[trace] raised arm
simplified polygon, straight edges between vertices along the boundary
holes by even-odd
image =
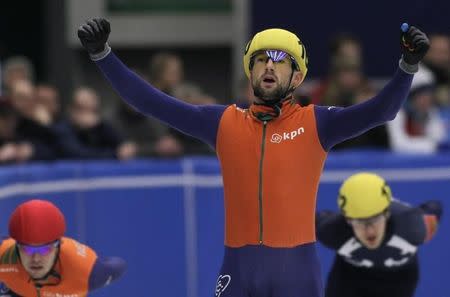
[[[78,36],[81,42],[97,65],[113,87],[127,103],[143,114],[154,117],[182,132],[200,139],[215,147],[216,134],[221,116],[226,107],[222,105],[204,105],[200,106],[188,104],[182,101],[167,95],[157,89],[142,79],[123,64],[111,50],[107,42],[110,31],[110,24],[104,19],[93,19],[82,25],[78,30]]]
[[[418,69],[418,63],[425,55],[429,47],[429,41],[425,34],[415,27],[411,26],[401,37],[401,45],[403,54],[396,72],[393,77],[383,89],[374,97],[362,103],[351,106],[346,108],[315,106],[315,111],[317,127],[319,135],[322,145],[325,150],[329,150],[335,145],[345,140],[359,135],[374,127],[394,119],[407,97],[412,81],[413,75]]]
[[[126,264],[124,260],[120,258],[116,257],[106,257],[102,258],[98,257],[96,261],[90,275],[89,280],[89,291],[90,291],[109,285],[113,281],[119,278],[124,272],[126,268]]]

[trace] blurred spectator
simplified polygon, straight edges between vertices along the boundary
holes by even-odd
[[[144,116],[122,100],[118,100],[114,107],[112,109],[112,114],[108,118],[113,126],[119,134],[125,136],[130,141],[136,144],[137,148],[136,156],[143,157],[156,156],[155,147],[155,142],[167,133],[168,127],[164,124],[150,117]],[[135,67],[131,70],[144,79],[150,81],[149,76]]]
[[[431,153],[436,152],[441,144],[445,139],[446,133],[444,124],[435,105],[435,87],[433,78],[430,73],[420,72],[415,75],[413,81],[408,100],[403,109],[399,112],[394,120],[388,123],[388,129],[392,150],[405,153]]]
[[[340,57],[343,58],[350,58],[354,60],[361,65],[362,61],[362,50],[360,41],[354,36],[348,33],[340,33],[335,36],[331,41],[329,46],[329,50],[332,58]]]
[[[188,103],[196,105],[217,104],[217,100],[211,96],[206,94],[197,86],[191,83],[184,82],[177,85],[173,90],[173,96],[182,100]]]
[[[446,106],[450,106],[450,39],[449,35],[441,34],[430,35],[430,48],[421,66],[433,74],[436,85],[436,99],[439,105]]]
[[[347,106],[352,104],[352,94],[365,80],[362,74],[362,67],[361,46],[359,41],[351,35],[342,33],[338,35],[330,42],[329,51],[329,55],[330,63],[328,77],[320,82],[316,88],[312,90],[311,97],[312,103],[317,104],[328,105]]]
[[[313,93],[313,100],[317,101],[318,99],[320,104],[325,105],[346,107],[355,104],[357,94],[362,91],[370,88],[368,83],[362,72],[361,66],[357,60],[357,59],[339,57],[334,59],[328,80],[325,87],[322,85],[321,98],[317,97],[318,93]]]
[[[162,137],[157,143],[155,149],[160,156],[178,156],[183,154],[188,155],[210,154],[214,153],[213,149],[203,142],[182,133],[175,129],[170,128],[168,134]],[[173,89],[173,96],[188,103],[197,105],[216,104],[217,102],[214,98],[206,94],[199,88],[193,84],[183,83]]]
[[[135,110],[125,102],[121,101],[118,106],[117,110],[112,120],[114,121],[114,126],[121,135],[126,135],[128,139],[137,144],[137,156],[144,157],[155,156],[157,153],[155,149],[155,142],[167,133],[168,127],[153,118],[144,116]],[[172,147],[170,144],[168,147]]]
[[[36,99],[37,103],[45,109],[49,115],[51,124],[55,122],[59,119],[60,115],[61,106],[60,105],[60,96],[58,90],[53,86],[49,84],[38,84],[36,87]]]
[[[11,103],[15,109],[19,112],[20,115],[30,120],[36,121],[38,123],[42,125],[47,126],[52,123],[52,118],[50,112],[46,108],[46,107],[39,102],[36,97],[36,90],[34,85],[29,81],[23,80],[19,80],[12,85],[10,97],[11,99]]]
[[[57,158],[58,154],[56,144],[56,137],[51,126],[51,117],[48,111],[41,105],[37,102],[35,94],[35,87],[31,82],[21,80],[15,82],[11,89],[10,101],[12,106],[19,116],[17,127],[17,131],[18,137],[27,141],[31,146],[31,154],[30,159],[35,160],[53,160]],[[30,152],[30,147],[28,149]]]
[[[239,81],[238,90],[238,96],[235,101],[235,102],[239,107],[246,108],[253,102],[255,96],[254,95],[253,89],[251,85],[250,81],[246,76]]]
[[[17,125],[18,119],[17,114],[6,99],[2,98],[0,100],[0,164],[22,162],[26,161],[31,158],[33,153],[31,144],[24,141],[20,140],[16,132]]]
[[[6,141],[14,140],[16,138],[15,133],[17,125],[17,115],[15,111],[9,104],[6,99],[2,98],[0,100],[0,138],[2,143]]]
[[[330,44],[330,67],[327,79],[320,82],[312,92],[311,99],[312,103],[316,104],[343,107],[347,107],[366,100],[375,95],[375,91],[363,73],[362,64],[362,52],[360,42],[353,36],[346,34],[340,34],[335,37]],[[366,148],[389,149],[389,140],[386,126],[382,125],[374,128],[361,135],[343,142],[333,147],[334,152],[336,150],[355,148]],[[306,99],[300,96],[306,104]]]
[[[390,147],[389,137],[387,125],[383,124],[384,125],[377,126],[362,134],[353,138],[338,144],[332,149],[333,151],[347,149],[369,149],[388,150]],[[361,89],[358,93],[355,94],[355,104],[366,101],[376,95],[375,91],[370,88],[365,89]]]
[[[165,93],[190,103],[195,104],[215,104],[216,100],[202,91],[201,88],[191,83],[184,82],[184,73],[182,60],[176,55],[166,52],[161,52],[153,56],[150,61],[150,82],[157,88]],[[212,149],[200,141],[187,136],[174,129],[170,128],[163,136],[158,139],[154,146],[154,152],[159,156],[170,157],[179,156],[185,154],[195,154],[212,153]]]
[[[64,124],[59,125],[58,130],[61,135],[60,138],[62,141],[61,145],[64,149],[64,156],[70,158],[111,158],[115,157],[120,160],[127,160],[135,157],[137,152],[137,147],[135,143],[125,141],[113,127],[101,117],[99,99],[97,93],[92,89],[84,87],[77,88],[73,95],[73,100],[69,107],[69,120],[68,127],[64,127]],[[66,133],[67,137],[62,137],[63,133]],[[74,135],[75,139],[70,135]]]
[[[32,63],[27,57],[21,56],[14,56],[9,58],[4,62],[2,75],[3,79],[3,90],[8,96],[14,84],[18,81],[33,81],[34,77],[34,68]]]
[[[183,65],[181,59],[176,55],[169,53],[165,52],[161,52],[156,54],[151,58],[149,68],[150,77],[150,81],[152,84],[154,86],[165,93],[171,95],[175,87],[182,82],[184,78],[184,74]]]
[[[151,57],[149,68],[149,74],[150,82],[157,88],[166,94],[173,95],[173,90],[184,80],[184,71],[182,61],[177,55],[166,52],[160,52]],[[182,154],[183,152],[181,145],[172,134],[166,131],[157,141],[154,146],[154,152],[160,156],[177,156]]]
[[[306,82],[302,83],[302,87],[295,90],[294,89],[293,97],[296,102],[302,106],[307,106],[312,103],[311,100],[311,94],[312,86],[315,84],[310,82],[312,81],[304,81]]]

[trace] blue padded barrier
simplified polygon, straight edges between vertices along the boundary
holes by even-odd
[[[19,166],[5,166],[0,168],[0,233],[6,235],[9,215],[18,204],[33,196],[51,200],[59,206],[66,215],[68,226],[67,234],[91,246],[101,255],[116,255],[125,258],[128,263],[128,270],[122,279],[106,288],[95,292],[91,296],[117,297],[121,296],[208,297],[213,296],[215,282],[222,258],[223,246],[223,198],[219,164],[216,159],[199,157],[176,160],[139,160],[121,163],[113,161],[39,163]],[[446,296],[450,290],[447,267],[450,263],[450,222],[447,211],[450,207],[450,155],[422,156],[409,156],[388,153],[361,151],[348,153],[332,153],[328,158],[319,188],[317,208],[336,210],[336,196],[340,183],[349,175],[362,170],[374,171],[386,177],[396,197],[412,204],[417,204],[428,199],[441,199],[444,205],[444,215],[436,237],[420,249],[421,279],[416,297]],[[318,244],[324,278],[334,257],[332,252]]]

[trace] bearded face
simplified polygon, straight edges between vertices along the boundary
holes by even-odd
[[[282,51],[264,51],[253,56],[253,65],[251,73],[251,80],[254,93],[260,103],[273,100],[281,100],[288,95],[292,83],[292,79],[295,73],[301,73],[293,70],[291,57]]]
[[[254,91],[254,95],[258,98],[265,101],[269,101],[284,96],[289,86],[287,81],[281,82],[272,74],[267,73],[257,78],[253,78],[252,82],[252,86]]]

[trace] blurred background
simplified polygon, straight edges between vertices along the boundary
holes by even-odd
[[[296,32],[305,45],[309,59],[309,75],[294,95],[301,106],[310,104],[348,106],[368,99],[379,91],[395,71],[400,57],[399,36],[401,23],[406,22],[418,26],[430,36],[431,47],[414,79],[408,100],[395,120],[339,145],[331,151],[319,189],[318,209],[336,209],[336,197],[339,184],[355,171],[370,170],[382,174],[391,184],[395,196],[413,204],[429,199],[442,199],[445,209],[441,227],[436,237],[421,250],[422,275],[417,297],[446,296],[450,290],[446,264],[450,264],[450,221],[447,217],[450,186],[450,2],[442,0],[356,1],[315,2],[251,0],[37,0],[33,1],[1,1],[0,9],[0,232],[6,234],[9,215],[18,204],[33,196],[53,200],[67,215],[69,235],[93,247],[99,254],[123,256],[130,266],[124,278],[91,296],[128,296],[203,297],[212,296],[223,250],[223,201],[220,172],[214,152],[209,147],[131,109],[121,101],[80,46],[76,34],[77,27],[87,19],[97,16],[105,17],[111,22],[112,30],[109,43],[118,56],[131,68],[162,91],[193,104],[247,104],[253,96],[242,67],[242,57],[245,45],[254,33],[270,27],[280,27]],[[332,253],[319,245],[324,277],[329,269]]]

